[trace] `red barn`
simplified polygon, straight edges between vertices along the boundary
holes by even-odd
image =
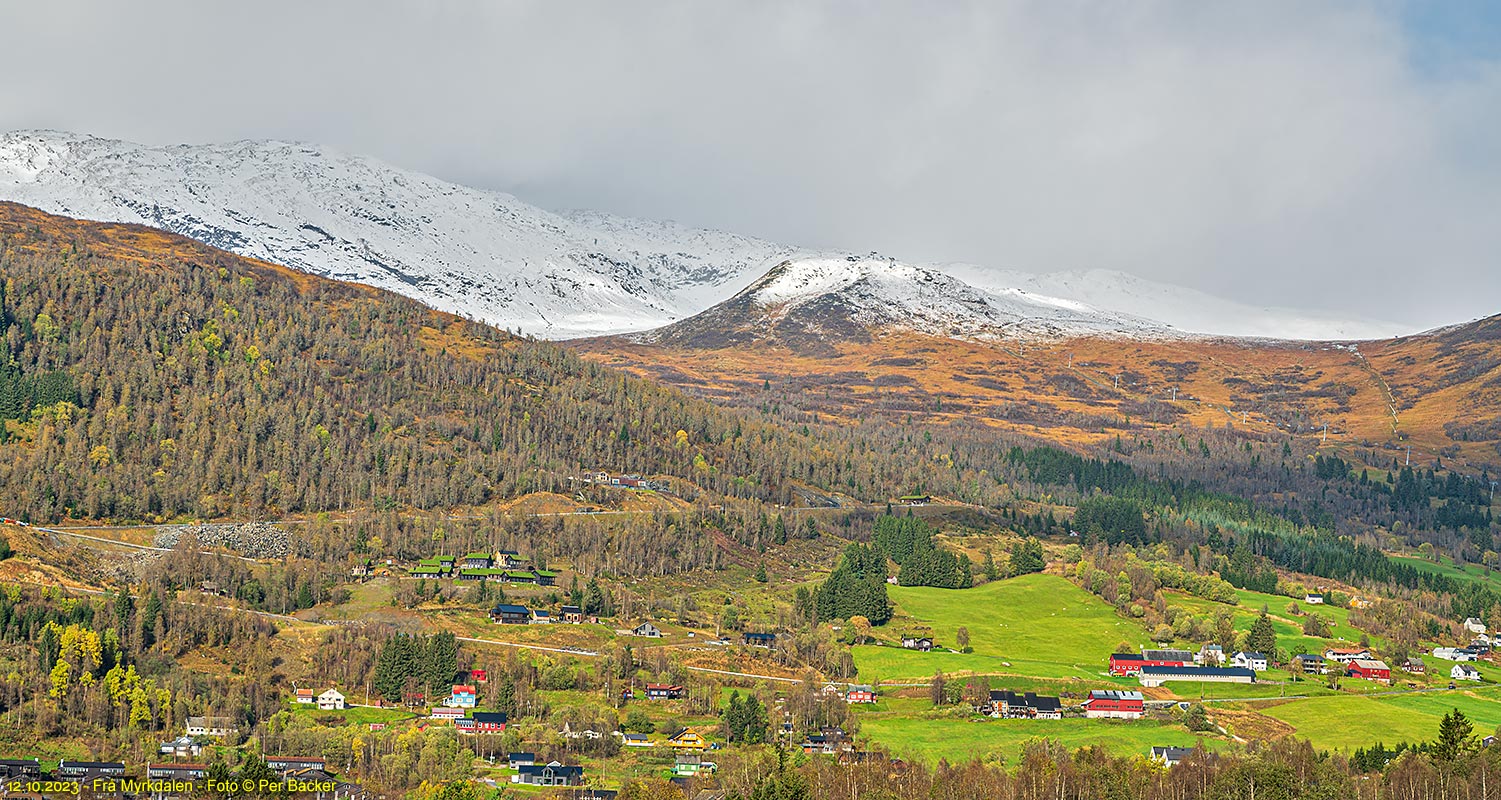
[[[1139,691],[1093,690],[1083,705],[1087,718],[1113,718],[1136,719],[1144,715],[1144,697]]]
[[[1109,667],[1111,674],[1118,676],[1132,676],[1140,674],[1142,667],[1149,666],[1183,667],[1193,663],[1192,653],[1183,650],[1147,649],[1140,654],[1111,654]]]
[[[1391,679],[1389,666],[1380,660],[1358,659],[1350,662],[1347,668],[1347,674],[1352,677],[1357,677],[1389,685]]]

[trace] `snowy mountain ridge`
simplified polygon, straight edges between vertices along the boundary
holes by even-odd
[[[784,263],[744,291],[772,323],[803,309],[838,297],[856,321],[874,328],[893,327],[954,338],[980,340],[1032,335],[1103,335],[1158,336],[1172,333],[1168,327],[1151,320],[1117,313],[1068,299],[1034,294],[1014,288],[981,289],[935,269],[874,257],[801,257]]]
[[[766,293],[763,304],[802,308],[822,287],[837,294],[854,318],[964,337],[1019,335],[1161,335],[1175,329],[1216,335],[1322,339],[1382,337],[1409,331],[1400,326],[1309,312],[1256,308],[1194,291],[1111,272],[1031,274],[960,265],[916,266],[878,258],[813,252],[740,235],[586,211],[547,212],[501,192],[474,189],[314,145],[274,141],[245,141],[222,144],[154,146],[53,131],[0,133],[0,197],[54,213],[94,220],[145,224],[182,234],[217,247],[331,278],[369,284],[505,328],[553,339],[642,331],[690,318],[756,284]],[[767,270],[787,264],[770,283]]]
[[[57,132],[25,132],[0,135],[0,197],[63,215],[102,221],[140,223],[179,233],[220,248],[327,277],[373,285],[415,298],[437,308],[549,339],[650,328],[694,312],[735,291],[793,251],[788,247],[732,234],[584,212],[558,214],[533,207],[507,194],[467,188],[363,158],[294,142],[250,141],[216,145],[155,147]]]

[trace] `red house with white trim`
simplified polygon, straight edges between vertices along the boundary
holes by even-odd
[[[1113,718],[1136,719],[1144,715],[1144,699],[1142,693],[1135,691],[1105,690],[1092,690],[1089,699],[1082,704],[1087,718]]]
[[[1182,667],[1194,663],[1192,653],[1181,650],[1166,650],[1146,649],[1140,654],[1114,654],[1110,656],[1109,668],[1112,675],[1121,676],[1138,676],[1144,666]]]
[[[1352,677],[1361,678],[1387,684],[1391,682],[1390,670],[1387,664],[1380,660],[1359,659],[1349,662],[1347,668],[1347,674]]]

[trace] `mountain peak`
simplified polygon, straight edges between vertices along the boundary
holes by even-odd
[[[1012,289],[985,291],[938,270],[871,254],[867,256],[841,255],[798,256],[781,262],[734,297],[691,318],[635,337],[639,341],[698,348],[716,348],[759,341],[779,344],[806,351],[820,351],[840,341],[866,341],[886,331],[904,331],[979,342],[1080,336],[1160,337],[1174,335],[1171,329],[1149,320],[1099,309],[1079,302]]]

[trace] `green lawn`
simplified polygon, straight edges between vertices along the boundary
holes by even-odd
[[[324,711],[311,704],[302,704],[293,702],[288,704],[288,708],[294,713],[320,719],[325,718],[342,720],[344,724],[365,725],[378,722],[389,723],[413,718],[415,714],[406,710],[393,708],[378,708],[359,706],[350,706],[345,709]]]
[[[1117,754],[1147,753],[1152,746],[1192,746],[1202,737],[1179,726],[1143,720],[1135,721],[1074,719],[1052,720],[979,720],[946,716],[927,718],[904,715],[864,714],[861,718],[860,735],[889,749],[892,753],[932,763],[941,758],[957,763],[977,758],[1000,757],[1013,764],[1027,741],[1038,738],[1053,739],[1070,749],[1099,744]],[[1223,745],[1218,739],[1205,739],[1210,748]]]
[[[860,679],[899,682],[905,679],[928,679],[936,670],[1060,678],[1099,679],[1117,643],[1125,641],[1140,645],[1146,641],[1142,626],[1117,616],[1113,607],[1059,576],[1037,574],[989,583],[972,589],[953,590],[918,587],[891,587],[890,594],[898,609],[897,617],[882,631],[882,635],[897,639],[903,630],[920,625],[930,627],[940,647],[955,647],[955,633],[960,626],[968,627],[973,653],[922,653],[894,647],[862,646],[854,649]]]
[[[1266,707],[1258,706],[1255,710],[1291,724],[1300,738],[1307,738],[1317,747],[1339,750],[1367,746],[1379,742],[1394,745],[1402,741],[1416,742],[1435,738],[1442,716],[1457,707],[1473,722],[1478,735],[1488,735],[1501,725],[1501,694],[1492,689],[1481,688],[1477,690],[1436,691],[1376,697],[1342,694],[1291,701]]]
[[[1450,558],[1441,558],[1439,562],[1435,563],[1419,557],[1391,556],[1393,561],[1413,567],[1421,571],[1440,574],[1452,578],[1478,583],[1494,590],[1501,591],[1501,572],[1487,569],[1481,565],[1470,564],[1459,568]]]

